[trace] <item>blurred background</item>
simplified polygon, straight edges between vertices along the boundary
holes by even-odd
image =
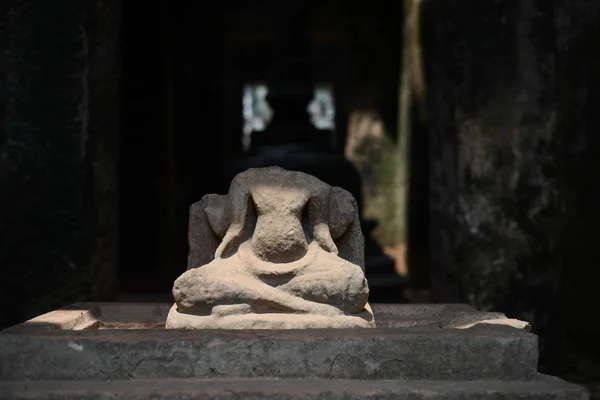
[[[600,2],[589,0],[440,0],[365,1],[349,0],[159,1],[152,4],[134,0],[56,0],[52,2],[5,0],[0,3],[0,189],[0,329],[76,301],[169,301],[173,281],[186,269],[188,208],[206,193],[226,193],[231,177],[247,168],[273,165],[308,172],[331,184],[348,189],[359,201],[372,302],[462,302],[530,321],[541,343],[541,370],[597,389],[600,327],[597,250],[600,215],[596,169],[600,163],[600,82]]]

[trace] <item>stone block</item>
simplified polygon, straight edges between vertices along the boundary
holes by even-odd
[[[481,313],[467,306],[453,305],[373,305],[378,321],[378,329],[277,330],[208,330],[192,331],[163,329],[170,304],[82,303],[49,313],[3,331],[0,335],[0,380],[100,380],[194,378],[254,378],[438,380],[476,381],[481,380],[530,380],[535,376],[537,367],[537,337],[525,330],[505,325],[510,324],[523,328],[525,324],[509,319],[500,314]]]

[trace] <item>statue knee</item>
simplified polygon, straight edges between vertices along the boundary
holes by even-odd
[[[339,307],[345,314],[362,312],[368,301],[369,291],[367,280],[359,266],[346,262],[344,268],[339,269],[332,271],[329,281],[336,285],[334,289],[340,294]]]
[[[298,276],[279,288],[309,301],[332,305],[336,307],[346,314],[357,313],[362,311],[368,300],[369,291],[367,282],[361,269],[357,266],[348,262],[344,261],[342,263],[326,264],[326,268],[312,269],[308,269],[305,274]]]
[[[228,304],[235,303],[236,299],[239,295],[239,291],[232,287],[231,282],[227,278],[228,274],[224,272],[218,262],[214,262],[199,268],[188,270],[177,279],[174,283],[172,294],[178,307],[184,311],[203,313],[210,313],[214,306],[220,304]]]
[[[368,301],[369,291],[368,283],[361,269],[361,273],[352,273],[348,281],[348,285],[345,292],[344,292],[341,309],[346,313],[355,313],[362,312]]]

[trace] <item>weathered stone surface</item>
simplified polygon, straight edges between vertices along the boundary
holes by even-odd
[[[451,0],[447,2],[425,2],[425,49],[429,92],[430,138],[430,246],[433,295],[440,302],[468,302],[481,309],[496,310],[531,322],[533,331],[540,335],[542,357],[556,365],[555,372],[581,369],[577,366],[566,366],[574,353],[565,346],[571,337],[587,354],[594,351],[600,331],[600,313],[589,313],[588,305],[600,302],[597,286],[600,270],[588,261],[596,256],[600,213],[598,205],[599,187],[595,182],[600,160],[597,156],[600,146],[598,107],[600,103],[600,49],[596,39],[600,34],[600,2],[587,0],[503,0],[474,3]]]
[[[373,309],[378,319],[378,329],[254,330],[162,330],[171,305],[158,303],[79,303],[38,317],[0,332],[0,397],[8,399],[116,399],[277,398],[362,399],[366,398],[447,399],[586,399],[583,388],[537,374],[537,336],[505,324],[514,322],[500,314],[480,312],[467,305],[455,304],[407,305],[374,304]]]
[[[557,298],[554,283],[564,262],[555,252],[562,220],[556,172],[560,162],[556,121],[556,107],[554,95],[554,60],[549,35],[553,30],[552,2],[527,1],[499,1],[489,4],[467,5],[459,1],[425,5],[432,32],[429,42],[430,108],[433,116],[431,134],[431,243],[433,288],[436,300],[444,302],[467,301],[481,309],[499,309],[525,317],[532,306],[539,311],[537,300],[547,302],[547,309],[558,305],[547,301]],[[537,320],[542,315],[536,313],[529,318]],[[457,85],[457,76],[465,77]]]
[[[82,325],[75,329],[106,328],[102,330],[48,330],[53,319],[47,316],[25,327],[15,327],[0,334],[0,380],[26,380],[67,379],[84,380],[166,378],[271,377],[284,378],[462,380],[526,380],[534,377],[537,366],[537,337],[523,330],[491,324],[481,324],[465,329],[441,329],[442,324],[451,325],[445,316],[468,312],[468,307],[452,306],[407,306],[403,309],[380,312],[383,328],[369,329],[265,330],[261,331],[217,330],[194,331],[155,329],[136,330],[106,329],[112,327],[128,327],[118,323],[128,319],[131,328],[139,328],[145,323],[154,328],[166,316],[168,305],[137,305],[138,320],[131,318],[131,312],[122,314],[100,304],[99,310],[70,307],[74,319],[80,319]],[[96,325],[85,319],[88,312],[103,322]],[[65,323],[63,310],[56,323],[68,328],[74,323]]]
[[[121,399],[144,400],[241,399],[247,400],[258,399],[378,399],[411,400],[427,399],[464,400],[585,400],[588,394],[580,387],[540,375],[536,380],[525,382],[509,382],[487,381],[458,382],[319,380],[270,380],[266,379],[250,380],[246,379],[184,380],[179,379],[155,380],[114,381],[109,383],[94,381],[53,381],[9,383],[0,383],[0,394],[4,400],[21,400],[32,399],[47,400],[59,398],[65,400],[89,400],[93,399],[114,400]]]
[[[524,329],[529,331],[530,327],[528,322],[507,318],[503,313],[491,313],[478,311],[469,305],[463,304],[414,304],[408,305],[374,304],[373,307],[374,312],[378,319],[378,327],[384,328],[434,327],[444,329],[467,329],[479,324],[488,325],[492,325],[509,326],[518,329]]]
[[[174,305],[167,318],[166,327],[172,329],[222,328],[227,329],[277,329],[374,327],[374,320],[368,301],[369,289],[364,274],[364,238],[361,231],[357,205],[351,194],[340,188],[330,186],[308,174],[285,170],[279,167],[250,168],[234,177],[227,196],[207,195],[190,209],[190,252],[187,271],[176,280],[173,287]]]

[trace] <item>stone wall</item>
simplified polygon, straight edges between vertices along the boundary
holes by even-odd
[[[593,264],[598,215],[592,196],[597,192],[592,170],[600,161],[593,154],[599,150],[599,140],[591,135],[598,129],[599,53],[597,42],[600,3],[592,1],[501,0],[490,2],[425,2],[426,31],[425,46],[429,93],[430,137],[430,254],[433,294],[438,302],[466,301],[484,309],[501,310],[512,316],[532,321],[535,331],[548,337],[570,333],[590,333],[600,325],[586,310],[585,303],[598,304],[600,296],[594,288],[599,274]]]
[[[0,328],[76,300],[107,298],[114,288],[114,273],[117,237],[117,146],[119,61],[117,53],[120,5],[118,1],[108,2],[65,0],[48,2],[19,0],[6,2],[0,8],[0,114],[4,122],[0,129],[0,302],[6,306],[0,316]]]

